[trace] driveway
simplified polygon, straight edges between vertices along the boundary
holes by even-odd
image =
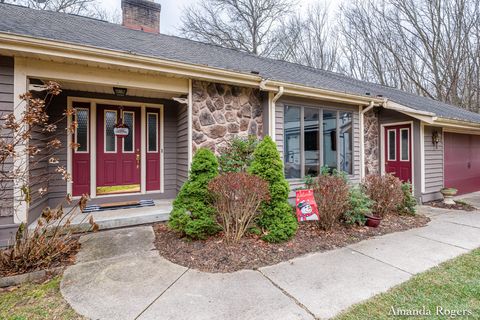
[[[61,285],[61,290],[64,297],[78,313],[93,319],[283,319],[299,319],[330,318],[354,304],[358,303],[405,281],[413,275],[428,269],[480,246],[480,212],[452,211],[422,207],[423,211],[433,219],[428,226],[366,240],[340,249],[311,254],[257,270],[247,270],[231,273],[205,273],[174,264],[161,257],[153,247],[154,233],[149,226],[107,231],[81,237],[82,248],[77,258],[77,264],[66,269]]]

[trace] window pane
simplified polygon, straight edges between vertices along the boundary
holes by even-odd
[[[76,143],[79,145],[77,149],[77,152],[84,152],[88,151],[88,117],[89,111],[85,109],[76,109],[77,130]]]
[[[323,113],[323,165],[333,169],[337,167],[337,149],[336,145],[337,141],[336,135],[337,131],[337,112],[325,111]]]
[[[352,174],[352,142],[353,138],[352,123],[352,113],[341,112],[340,115],[340,128],[339,126],[340,134],[340,169],[347,173]]]
[[[407,129],[402,129],[401,132],[401,160],[408,161],[409,159],[409,130]]]
[[[124,147],[124,151],[129,152],[135,151],[134,150],[133,140],[134,130],[134,113],[132,112],[124,112],[124,117],[123,121],[125,125],[129,128],[129,135],[123,138]]]
[[[388,133],[388,160],[396,160],[396,134],[395,130],[389,130]]]
[[[114,134],[114,127],[116,123],[117,119],[116,118],[116,112],[114,111],[106,111],[105,114],[105,151],[110,152],[115,152],[116,150],[116,138]]]
[[[285,106],[284,123],[284,154],[285,174],[286,178],[300,178],[300,163],[301,159],[300,150],[300,107],[293,107]]]
[[[318,175],[320,167],[319,136],[320,138],[319,127],[319,119],[320,113],[319,109],[305,108],[304,111],[304,140],[305,162],[305,175],[316,176]]]
[[[157,130],[158,125],[157,124],[157,118],[156,114],[148,114],[148,151],[155,152],[157,151],[157,139],[158,135]]]

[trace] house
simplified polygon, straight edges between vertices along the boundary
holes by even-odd
[[[352,182],[359,182],[365,175],[392,172],[403,180],[412,182],[415,196],[422,201],[437,199],[442,186],[455,187],[462,193],[480,190],[480,115],[443,103],[388,87],[357,80],[338,74],[291,63],[259,57],[238,51],[166,35],[159,33],[160,5],[146,0],[122,0],[123,26],[80,16],[35,10],[8,4],[0,4],[0,112],[20,114],[24,108],[18,95],[49,80],[58,81],[64,92],[53,100],[49,111],[52,119],[60,119],[66,108],[75,108],[78,125],[76,134],[61,134],[64,146],[60,153],[61,162],[72,176],[72,183],[57,179],[50,181],[47,193],[41,198],[38,193],[34,176],[51,173],[55,168],[47,162],[31,171],[32,202],[28,205],[18,201],[20,186],[14,183],[11,197],[0,211],[0,238],[6,240],[21,222],[32,222],[46,205],[54,206],[67,192],[76,197],[88,192],[92,203],[147,199],[173,199],[186,178],[193,153],[200,147],[208,147],[218,152],[228,139],[236,135],[270,135],[276,142],[285,164],[285,173],[293,188],[301,185],[305,175],[317,175],[322,165],[347,172]],[[113,133],[120,116],[130,129],[127,138],[119,138]],[[72,142],[80,143],[78,149],[67,148]],[[71,118],[63,121],[59,127],[64,129]]]

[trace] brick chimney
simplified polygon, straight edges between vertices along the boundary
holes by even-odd
[[[123,20],[122,25],[128,28],[136,30],[140,30],[145,32],[156,33],[160,33],[160,20],[161,4],[156,3],[152,0],[122,0],[121,3]]]

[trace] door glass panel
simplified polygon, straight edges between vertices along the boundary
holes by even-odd
[[[340,133],[340,170],[350,174],[352,173],[352,139],[353,135],[352,122],[352,113],[342,112],[340,115],[340,125],[339,129]]]
[[[76,142],[78,146],[76,150],[78,152],[87,152],[88,150],[88,120],[89,110],[87,109],[77,109],[76,112],[77,129],[76,130]]]
[[[319,172],[320,166],[320,158],[319,139],[320,135],[319,130],[319,124],[320,110],[311,108],[304,108],[304,136],[305,166],[305,175],[313,176],[317,176]]]
[[[157,114],[153,113],[148,113],[147,119],[148,133],[148,152],[157,152],[157,145],[158,129]]]
[[[134,134],[135,130],[134,125],[134,112],[124,112],[123,117],[123,121],[125,125],[129,128],[129,132],[128,136],[124,137],[123,140],[123,151],[126,152],[133,152],[134,150]]]
[[[300,178],[301,171],[300,168],[301,161],[300,148],[300,107],[292,107],[286,106],[284,116],[284,152],[285,174],[286,178]]]
[[[409,159],[409,129],[401,129],[401,160],[404,161],[408,161]]]
[[[388,130],[388,160],[392,160],[395,161],[396,159],[396,131],[394,130]]]
[[[108,152],[115,152],[116,150],[116,138],[114,134],[114,127],[116,123],[117,119],[117,115],[116,111],[105,111],[105,151]]]
[[[331,169],[333,169],[337,167],[337,112],[327,111],[323,111],[323,165]]]

